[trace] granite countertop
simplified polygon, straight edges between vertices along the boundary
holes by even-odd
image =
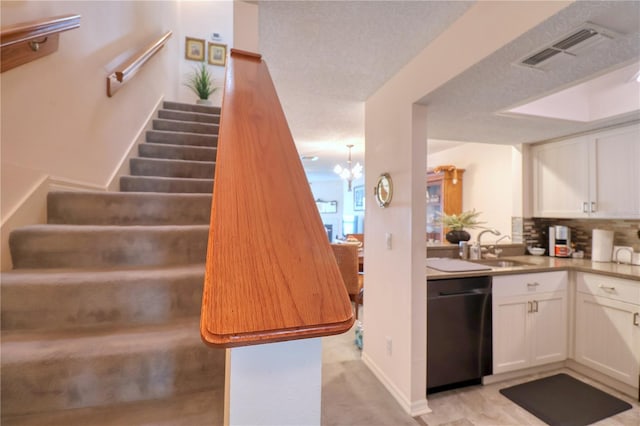
[[[602,274],[627,279],[635,280],[640,282],[640,266],[624,264],[593,262],[588,259],[558,258],[554,257],[542,256],[520,255],[522,256],[501,256],[499,260],[510,260],[527,263],[527,265],[520,265],[512,267],[507,267],[493,268],[489,271],[448,272],[444,272],[433,269],[426,268],[426,272],[427,280],[434,280],[452,278],[482,276],[490,275],[492,276],[525,273],[545,272],[557,270],[570,270]]]

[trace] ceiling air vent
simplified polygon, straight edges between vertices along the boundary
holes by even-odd
[[[574,46],[587,40],[599,34],[595,29],[589,28],[587,29],[583,29],[556,43],[551,47],[561,50],[567,50]]]
[[[548,48],[531,56],[521,61],[523,65],[524,64],[530,66],[535,66],[544,61],[561,52],[561,51],[556,49]]]
[[[586,23],[568,34],[518,61],[517,64],[529,67],[541,69],[550,69],[550,66],[558,59],[576,56],[600,42],[614,38],[617,35],[614,32],[591,23]],[[556,56],[561,53],[563,55]],[[554,60],[549,60],[555,58]]]

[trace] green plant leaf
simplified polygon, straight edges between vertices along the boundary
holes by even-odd
[[[478,220],[478,216],[482,213],[477,211],[473,210],[466,211],[459,214],[454,214],[450,215],[446,214],[442,214],[436,218],[436,222],[440,223],[451,230],[461,230],[466,228],[471,229],[479,227],[479,225],[486,223]]]
[[[184,84],[186,86],[190,88],[200,99],[204,100],[208,99],[210,95],[214,93],[217,89],[213,84],[213,79],[209,71],[204,63],[202,63],[198,66],[193,68],[192,73]]]

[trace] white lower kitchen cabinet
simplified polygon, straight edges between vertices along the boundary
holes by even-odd
[[[637,387],[640,373],[640,282],[615,278],[593,274],[579,273],[577,277],[576,322],[576,338],[575,357],[576,361],[633,387]]]
[[[564,360],[567,359],[567,271],[556,271],[552,272],[498,276],[493,278],[492,300],[493,346],[493,374],[497,374]]]

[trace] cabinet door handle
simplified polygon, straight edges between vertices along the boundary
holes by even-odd
[[[601,284],[597,287],[606,291],[615,291],[615,287],[613,286],[607,286],[603,284]]]
[[[583,206],[582,207],[583,213],[589,213],[589,211],[588,202],[583,202]]]
[[[638,326],[640,325],[640,313],[636,312],[633,317],[633,325]]]
[[[536,287],[540,285],[538,282],[534,282],[532,283],[527,283],[527,286],[530,287]]]
[[[591,206],[590,211],[591,213],[595,213],[596,211],[596,202],[591,202]]]
[[[534,312],[536,312],[537,314],[538,310],[538,301],[533,301],[534,307],[533,313]]]

